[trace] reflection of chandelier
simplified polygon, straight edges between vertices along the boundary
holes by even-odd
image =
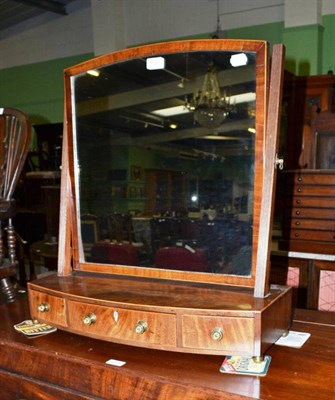
[[[221,125],[224,120],[228,117],[229,113],[232,109],[232,107],[224,94],[222,97],[221,93],[216,69],[212,63],[209,67],[204,79],[202,90],[195,94],[191,100],[187,102],[186,106],[189,110],[194,111],[194,119],[201,125],[208,128],[215,128]]]

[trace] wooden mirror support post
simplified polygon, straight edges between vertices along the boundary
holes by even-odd
[[[58,273],[29,283],[29,298],[31,317],[77,334],[122,344],[169,351],[218,355],[239,355],[259,357],[291,326],[291,289],[283,286],[269,286],[268,278],[277,140],[279,125],[284,50],[282,45],[274,46],[271,73],[269,77],[268,44],[264,41],[216,39],[184,41],[149,45],[108,54],[65,70],[65,110],[60,223]],[[97,222],[106,217],[126,214],[132,237],[127,243],[108,235],[106,227],[101,229],[99,238],[90,239],[91,250],[84,246],[82,217],[87,213],[94,214]],[[177,260],[167,262],[164,268],[159,267],[156,255],[173,248],[205,261],[192,269],[190,260],[180,266]],[[140,249],[140,257],[130,265],[116,259],[112,252],[116,249]],[[209,101],[210,94],[203,96],[206,84],[214,78],[220,81],[215,89],[225,94]],[[181,115],[174,114],[168,118],[156,115],[158,110],[184,106]],[[97,249],[103,250],[106,261],[94,261]],[[233,99],[236,94],[250,97],[241,104]],[[200,207],[187,207],[189,194]],[[112,181],[111,196],[104,202],[103,196],[108,197],[108,179]],[[233,65],[236,57],[245,61],[243,65]],[[181,228],[175,236],[170,226]],[[216,114],[222,115],[222,122],[215,121]],[[183,237],[185,226],[193,226]],[[237,242],[237,251],[230,245]],[[201,84],[202,91],[195,91]],[[93,72],[96,80],[89,77]]]

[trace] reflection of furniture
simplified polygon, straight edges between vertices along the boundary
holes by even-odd
[[[223,374],[218,371],[225,355],[215,356],[185,354],[155,350],[145,350],[131,346],[123,346],[60,331],[31,340],[16,332],[12,327],[16,323],[30,318],[27,300],[20,300],[13,303],[0,305],[1,320],[0,331],[0,398],[4,400],[21,399],[33,400],[40,399],[85,400],[92,398],[122,400],[127,399],[168,400],[220,400],[224,399],[239,400],[255,399],[270,400],[330,400],[334,397],[335,353],[335,313],[307,310],[296,310],[291,330],[311,333],[310,337],[301,349],[297,349],[273,345],[266,353],[273,358],[266,377],[247,376]],[[106,363],[110,358],[127,362],[123,367],[114,367]]]
[[[85,214],[81,216],[81,233],[85,258],[85,259],[89,260],[91,255],[91,249],[94,243],[98,241],[100,237],[98,226],[98,220],[97,216],[90,214]]]
[[[282,248],[297,251],[335,254],[335,175],[334,171],[326,170],[302,170],[287,173],[287,183],[286,210],[284,233],[284,241],[280,244]]]
[[[172,269],[178,269],[188,271],[204,272],[208,272],[208,264],[205,252],[201,249],[194,249],[188,246],[184,247],[167,247],[161,248],[155,253],[154,263],[157,268]]]
[[[18,181],[27,155],[30,138],[31,126],[26,115],[16,109],[0,108],[0,206],[0,286],[1,291],[9,301],[15,299],[15,292],[10,278],[17,273],[17,264],[15,238],[15,233],[11,218],[16,214],[15,203],[13,196]],[[3,235],[4,222],[8,220],[7,229],[7,245],[8,259],[5,259],[5,251]]]
[[[113,213],[108,215],[108,219],[109,239],[111,240],[115,240],[119,242],[124,241],[131,241],[132,237],[132,233],[131,216],[128,214],[117,213]]]
[[[114,264],[119,265],[139,265],[139,254],[136,248],[132,245],[128,243],[97,242],[93,245],[91,251],[91,262]]]
[[[178,210],[184,206],[185,206],[185,175],[180,171],[158,170],[150,169],[145,170],[146,176],[145,180],[146,182],[146,202],[145,209],[147,213],[153,213],[158,212],[163,213],[167,211]]]

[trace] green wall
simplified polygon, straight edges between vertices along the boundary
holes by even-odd
[[[64,96],[63,85],[63,73],[64,69],[93,57],[92,53],[82,55],[59,59],[16,67],[0,70],[0,103],[2,107],[10,107],[17,108],[24,112],[30,117],[32,124],[43,124],[61,122],[63,121]]]
[[[6,107],[14,107],[20,109],[28,114],[33,124],[42,124],[63,122],[63,69],[94,57],[93,52],[81,55],[0,70],[0,105]],[[271,44],[284,43],[286,48],[286,55],[285,68],[297,75],[303,75],[326,74],[331,68],[335,73],[335,15],[328,15],[323,17],[322,24],[291,28],[285,28],[283,22],[267,24],[230,30],[226,32],[226,38],[244,38],[266,40]],[[200,38],[211,38],[211,32],[188,37],[193,39]]]
[[[322,54],[322,68],[321,73],[324,74],[331,70],[335,73],[335,15],[328,15],[323,17],[323,23],[324,31],[323,35]]]

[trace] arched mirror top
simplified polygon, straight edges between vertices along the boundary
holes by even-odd
[[[74,270],[245,286],[254,287],[255,280],[263,170],[263,160],[268,73],[267,42],[261,41],[215,39],[171,42],[132,48],[102,56],[65,70],[66,120],[67,133],[65,140],[70,180],[72,204],[75,216],[71,222],[72,236],[73,266]]]

